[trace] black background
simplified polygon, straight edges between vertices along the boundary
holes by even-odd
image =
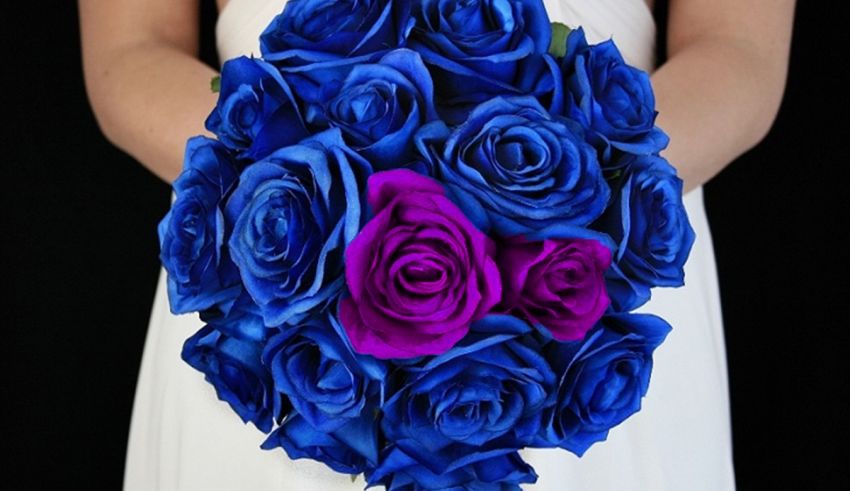
[[[87,489],[120,489],[135,382],[158,271],[156,226],[169,205],[169,187],[110,144],[100,134],[87,103],[82,80],[76,2],[7,2],[3,4],[2,133],[2,269],[5,288],[0,329],[4,453],[11,453],[3,476],[14,489],[61,489],[80,483]],[[848,390],[848,322],[838,311],[847,307],[848,184],[842,177],[848,165],[848,36],[843,2],[799,1],[786,97],[775,125],[768,137],[704,188],[714,238],[721,284],[730,376],[736,471],[739,489],[848,489],[848,405],[840,395]],[[203,2],[204,58],[214,67],[217,63],[212,43],[215,5]]]

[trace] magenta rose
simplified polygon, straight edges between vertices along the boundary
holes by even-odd
[[[374,216],[345,250],[346,279],[350,295],[340,303],[340,319],[356,351],[383,359],[406,358],[444,353],[467,333],[472,322],[484,317],[501,298],[501,279],[494,259],[495,246],[489,238],[477,229],[445,195],[443,187],[436,181],[408,170],[401,169],[372,174],[367,183],[367,199]]]
[[[611,250],[598,241],[591,239],[549,239],[531,242],[521,238],[515,238],[506,243],[499,253],[499,263],[504,279],[504,307],[537,325],[546,328],[556,340],[571,341],[581,339],[596,324],[610,303],[603,276],[612,259]]]

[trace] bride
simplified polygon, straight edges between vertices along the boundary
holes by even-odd
[[[592,44],[612,37],[629,63],[651,73],[659,114],[657,123],[670,137],[670,145],[662,154],[676,167],[685,184],[685,203],[698,238],[685,269],[687,284],[683,288],[654,290],[652,300],[641,309],[661,315],[675,327],[656,354],[652,381],[641,411],[611,431],[608,440],[592,447],[581,459],[561,449],[525,450],[521,453],[541,477],[527,489],[648,490],[734,490],[734,480],[724,339],[711,238],[702,202],[702,185],[738,156],[758,143],[772,126],[783,93],[787,69],[794,0],[669,0],[666,62],[657,67],[654,58],[656,27],[647,0],[546,0],[550,19],[583,27]],[[280,449],[265,451],[258,447],[265,437],[252,426],[242,424],[226,403],[218,400],[212,387],[179,357],[183,341],[202,326],[196,315],[173,316],[168,309],[164,273],[161,269],[136,393],[127,454],[124,485],[127,490],[309,490],[362,489],[366,483],[333,472],[315,461],[291,460]],[[84,65],[87,90],[100,127],[108,139],[170,184],[180,174],[185,141],[192,135],[208,134],[202,124],[218,98],[207,88],[216,71],[198,60],[198,0],[80,0]],[[285,0],[219,0],[220,15],[216,26],[217,46],[221,61],[244,54],[259,54],[258,35],[283,7]]]

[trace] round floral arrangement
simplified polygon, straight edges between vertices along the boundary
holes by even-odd
[[[205,326],[184,343],[182,359],[200,371],[241,419],[267,434],[263,449],[282,448],[290,458],[309,458],[389,489],[515,489],[538,478],[517,452],[525,447],[559,447],[580,455],[638,409],[649,386],[653,352],[671,329],[660,317],[630,312],[647,301],[654,286],[679,286],[694,237],[682,203],[682,182],[660,153],[668,138],[655,124],[655,105],[648,75],[625,62],[612,41],[589,46],[581,30],[550,22],[541,0],[345,0],[290,0],[260,37],[262,57],[228,59],[215,85],[220,97],[205,125],[217,138],[195,137],[188,142],[183,172],[174,183],[176,199],[159,226],[161,260],[168,273],[169,302],[173,313],[198,312]]]

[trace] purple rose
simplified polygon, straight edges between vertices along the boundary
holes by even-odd
[[[340,318],[355,351],[381,358],[407,358],[444,353],[467,333],[472,322],[483,317],[501,298],[501,283],[498,269],[494,260],[495,246],[489,238],[477,229],[445,195],[443,187],[435,181],[408,170],[401,169],[373,174],[368,181],[367,199],[374,215],[345,251],[347,285],[351,295],[340,303]]]
[[[555,239],[531,242],[520,237],[507,242],[499,254],[499,263],[505,283],[504,305],[507,310],[517,313],[532,323],[546,328],[554,338],[560,341],[572,341],[580,339],[596,324],[610,303],[605,287],[604,274],[611,262],[612,254],[608,247],[594,239]]]

